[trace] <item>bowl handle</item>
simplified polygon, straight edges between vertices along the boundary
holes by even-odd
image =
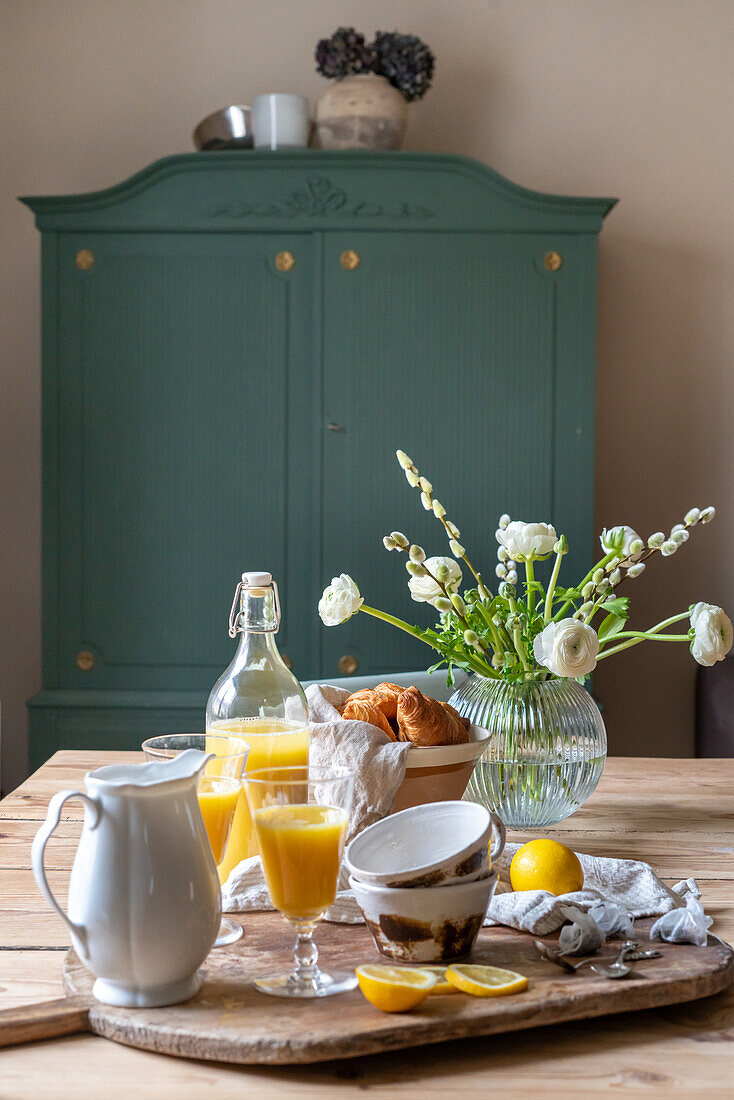
[[[496,812],[490,812],[491,827],[496,831],[496,836],[495,843],[490,852],[490,860],[492,864],[498,859],[504,850],[506,839],[506,832],[504,824]]]

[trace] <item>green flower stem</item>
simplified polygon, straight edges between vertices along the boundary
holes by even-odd
[[[481,602],[477,602],[476,606],[481,616],[487,625],[491,635],[493,647],[496,654],[504,656],[505,649],[499,632],[492,620],[490,613]]]
[[[593,575],[598,569],[603,568],[615,557],[620,556],[614,552],[610,552],[595,565],[591,569],[582,580],[577,587],[580,593],[587,583],[592,579]],[[573,607],[573,601],[567,600],[557,612],[553,616],[552,621],[560,621],[564,616],[567,610]]]
[[[424,636],[424,632],[419,628],[411,625],[400,619],[385,612],[369,607],[363,603],[358,610],[384,621],[400,629],[421,641],[444,657],[445,655],[442,651]],[[461,660],[471,666],[474,671],[491,678],[497,678],[497,675],[488,663],[483,660],[478,656],[468,655],[461,653]]]
[[[513,631],[514,646],[525,672],[530,672],[531,670],[526,658],[523,644],[522,633],[518,625],[516,626]]]
[[[545,624],[549,623],[551,616],[553,598],[559,574],[563,554],[557,553],[549,583],[545,601],[543,619]]]
[[[532,558],[525,559],[527,608],[529,622],[531,621],[534,611],[535,597],[535,593],[531,586],[534,579],[534,568]]]
[[[602,652],[597,656],[597,662],[606,657],[629,648],[640,643],[645,640],[666,641],[689,641],[689,635],[667,635],[660,633],[667,627],[688,617],[690,612],[686,611],[663,621],[646,632],[622,632],[609,641],[616,641],[620,636],[629,639]]]

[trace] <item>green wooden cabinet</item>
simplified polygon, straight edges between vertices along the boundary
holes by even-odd
[[[368,601],[423,622],[428,610],[410,602],[402,560],[385,554],[380,537],[397,525],[436,554],[446,549],[438,524],[423,512],[396,465],[394,449],[404,447],[432,480],[469,546],[492,570],[497,515],[553,519],[571,538],[570,567],[582,568],[591,553],[597,236],[612,200],[563,198],[525,191],[469,159],[424,154],[352,154],[304,151],[197,154],[167,158],[109,191],[72,197],[27,199],[43,235],[44,642],[43,691],[30,702],[32,765],[61,746],[133,747],[149,730],[200,728],[207,691],[232,654],[225,622],[234,584],[242,569],[269,568],[281,584],[285,615],[279,643],[301,679],[337,676],[341,658],[354,657],[360,673],[418,668],[432,657],[422,645],[361,615],[334,631],[322,627],[314,610],[323,585],[338,571],[355,575]]]

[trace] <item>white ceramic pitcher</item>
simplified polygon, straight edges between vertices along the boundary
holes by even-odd
[[[124,1006],[151,1007],[176,1003],[195,995],[201,984],[196,971],[214,944],[221,918],[221,894],[217,871],[197,799],[197,780],[209,756],[197,750],[188,750],[167,761],[133,765],[108,765],[85,775],[86,792],[65,789],[52,797],[45,822],[32,841],[32,867],[39,888],[70,930],[74,951],[96,977],[92,994],[102,1002]],[[62,910],[48,885],[44,864],[45,846],[59,822],[64,802],[77,797],[84,803],[84,826],[71,873],[67,914]]]

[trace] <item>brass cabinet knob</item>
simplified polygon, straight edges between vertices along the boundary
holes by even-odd
[[[291,670],[292,666],[292,662],[290,658],[287,654],[281,654],[281,658],[287,669]]]
[[[75,260],[76,266],[81,270],[87,270],[92,267],[95,261],[94,253],[88,249],[83,249],[77,252]]]
[[[340,261],[344,269],[353,270],[359,266],[361,259],[358,253],[352,250],[346,250],[341,254]]]
[[[94,666],[94,655],[88,651],[81,651],[77,654],[76,663],[79,669],[83,671],[88,671]]]
[[[287,251],[281,251],[276,255],[275,262],[276,267],[279,271],[288,272],[295,266],[295,258],[291,252]]]
[[[563,263],[563,258],[557,251],[549,251],[544,258],[544,265],[548,271],[554,272],[560,269]]]
[[[347,654],[340,657],[338,663],[339,671],[344,675],[348,676],[353,674],[358,670],[359,663],[356,657],[350,654]]]

